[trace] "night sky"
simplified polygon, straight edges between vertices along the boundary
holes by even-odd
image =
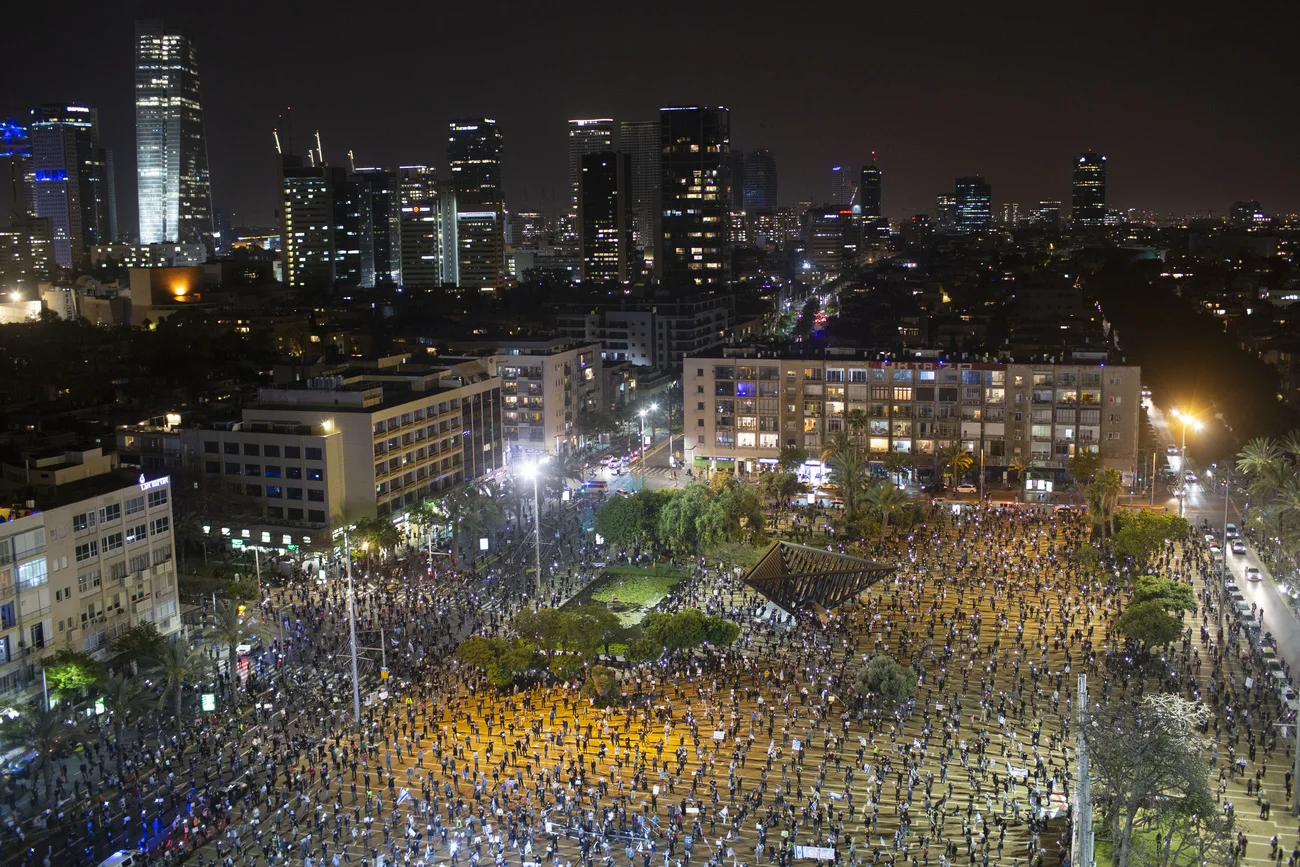
[[[1300,211],[1300,65],[1295,63],[1300,3],[1268,2],[1223,4],[1066,2],[1036,3],[572,3],[432,2],[410,3],[111,3],[105,2],[13,3],[0,36],[5,59],[0,110],[14,116],[41,102],[79,102],[99,108],[103,141],[116,151],[120,224],[135,229],[133,19],[165,12],[189,28],[197,41],[215,205],[237,212],[236,223],[270,225],[277,198],[271,130],[285,105],[292,105],[296,149],[319,127],[327,161],[344,166],[351,147],[359,165],[445,164],[446,121],[452,116],[493,115],[505,132],[505,192],[511,210],[552,210],[566,198],[566,118],[654,119],[661,104],[722,104],[731,109],[733,147],[768,147],[776,152],[781,203],[828,199],[832,164],[861,164],[875,148],[884,173],[884,209],[890,217],[932,211],[935,193],[951,192],[955,175],[979,172],[991,182],[995,201],[1030,205],[1045,197],[1068,200],[1071,154],[1090,147],[1109,155],[1109,204],[1162,211],[1224,213],[1234,199],[1257,198],[1269,212]]]

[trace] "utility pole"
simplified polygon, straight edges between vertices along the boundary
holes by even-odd
[[[360,724],[360,701],[358,672],[355,606],[350,547],[348,533],[345,529],[344,536],[344,549],[346,568],[348,596],[348,609],[350,636],[351,669],[353,685],[354,722],[359,728]]]
[[[541,605],[542,583],[540,534],[541,530],[541,519],[539,493],[539,483],[540,467],[533,473],[534,501],[534,513],[535,556],[536,578],[536,588],[538,604]]]
[[[1090,789],[1090,762],[1085,733],[1088,716],[1088,698],[1086,675],[1080,674],[1078,678],[1078,690],[1076,712],[1076,731],[1077,769],[1074,827],[1075,831],[1073,863],[1081,867],[1093,867],[1094,861],[1093,847],[1094,837],[1092,826],[1092,809]]]

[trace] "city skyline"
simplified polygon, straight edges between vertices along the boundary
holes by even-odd
[[[673,43],[668,23],[646,25],[633,40],[606,39],[580,61],[547,49],[582,20],[577,15],[522,12],[494,19],[484,9],[447,9],[445,26],[497,28],[502,49],[493,70],[413,99],[408,87],[376,88],[371,77],[351,77],[348,64],[306,63],[325,47],[372,63],[385,62],[369,37],[392,17],[378,14],[341,30],[276,9],[258,9],[254,28],[243,14],[178,16],[174,22],[193,34],[203,65],[204,105],[215,207],[238,214],[237,223],[269,224],[277,202],[271,129],[286,105],[292,105],[299,146],[319,127],[329,163],[343,165],[348,149],[365,165],[431,164],[445,171],[443,133],[450,118],[477,115],[497,118],[513,141],[503,169],[508,209],[560,213],[568,197],[566,123],[572,117],[612,117],[616,123],[653,119],[666,104],[722,104],[731,110],[733,146],[776,153],[783,205],[824,199],[827,173],[834,164],[866,164],[873,149],[886,179],[883,211],[892,218],[933,211],[934,196],[950,187],[952,177],[980,173],[994,186],[998,202],[1069,201],[1072,156],[1089,148],[1109,156],[1108,199],[1112,205],[1164,212],[1227,212],[1233,201],[1256,199],[1273,212],[1300,211],[1300,179],[1288,166],[1298,120],[1269,108],[1295,89],[1297,72],[1284,63],[1286,22],[1295,9],[1245,10],[1212,25],[1195,9],[1166,20],[1155,12],[1127,11],[1103,22],[1042,9],[990,29],[984,41],[968,46],[961,36],[982,17],[956,6],[913,19],[904,11],[886,22],[894,36],[870,57],[843,60],[866,68],[854,80],[893,82],[879,87],[808,88],[814,73],[792,59],[743,59],[748,76],[731,74],[747,39],[739,32],[705,63],[667,62],[652,46]],[[119,157],[134,150],[132,60],[135,19],[161,11],[148,3],[108,9],[74,2],[71,10],[21,9],[4,40],[12,66],[3,112],[16,118],[42,102],[71,102],[99,107],[104,146],[115,150],[123,231],[137,227],[134,162]],[[43,63],[42,47],[20,36],[59,27],[69,55],[96,58],[91,65]],[[539,67],[568,85],[537,90],[517,85]],[[814,32],[818,16],[781,24],[786,39]],[[1222,69],[1263,69],[1239,99],[1239,82]],[[1198,56],[1200,46],[1222,61],[1211,66],[1170,62],[1172,57]],[[443,59],[453,66],[479,49],[452,42]],[[869,114],[845,109],[859,98],[872,101]],[[1086,77],[1077,74],[1081,63],[1103,57]],[[738,22],[745,31],[761,26],[762,15]],[[845,24],[867,14],[844,8]],[[411,27],[427,23],[415,12]]]

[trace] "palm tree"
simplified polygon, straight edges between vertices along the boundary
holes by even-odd
[[[842,430],[833,434],[822,452],[822,460],[827,461],[834,455],[856,452],[860,454],[860,450],[849,434]]]
[[[845,423],[848,429],[857,440],[860,448],[862,444],[860,440],[869,427],[869,416],[863,409],[854,409],[847,412],[845,416]]]
[[[1283,450],[1275,441],[1267,437],[1261,437],[1250,440],[1237,455],[1237,469],[1244,474],[1252,477],[1261,475],[1278,464],[1283,459]]]
[[[1111,469],[1104,469],[1095,474],[1085,493],[1090,512],[1097,523],[1101,524],[1104,537],[1108,523],[1113,534],[1114,514],[1123,491],[1122,477],[1118,471]]]
[[[1008,465],[1008,472],[1015,472],[1017,476],[1016,481],[1019,482],[1023,481],[1024,475],[1027,471],[1028,467],[1023,458],[1019,456],[1014,456]]]
[[[909,473],[914,463],[912,455],[908,452],[890,451],[884,457],[882,461],[883,466],[892,481],[901,477],[904,472]]]
[[[63,705],[53,709],[46,708],[43,704],[25,709],[18,716],[0,720],[0,741],[10,748],[18,748],[37,754],[43,780],[46,799],[50,799],[54,793],[51,781],[55,762],[72,754],[87,736],[82,723],[67,716],[71,706]]]
[[[104,681],[100,687],[100,698],[113,731],[115,742],[121,744],[124,728],[130,721],[142,719],[152,703],[141,682],[133,677],[116,677]],[[117,750],[117,768],[119,779],[121,776],[121,762],[123,751]]]
[[[145,672],[162,686],[159,707],[164,704],[169,693],[173,698],[177,730],[181,727],[182,702],[184,685],[210,672],[210,662],[199,650],[175,636],[164,644],[157,657]]]
[[[228,648],[228,673],[231,677],[232,689],[234,682],[237,646],[264,634],[265,630],[250,619],[246,620],[239,612],[238,606],[229,602],[219,602],[215,612],[213,625],[205,631],[206,637]],[[234,704],[238,704],[238,690],[234,690]]]
[[[852,447],[845,450],[828,450],[828,455],[824,458],[831,472],[831,479],[839,488],[844,501],[846,520],[851,520],[857,515],[862,495],[870,485],[870,474],[868,466],[860,451]]]
[[[956,444],[940,450],[936,455],[936,468],[940,470],[944,477],[950,479],[952,484],[957,484],[964,473],[970,469],[974,462],[974,458],[970,451],[960,448]]]
[[[883,541],[888,527],[890,516],[904,507],[909,501],[908,496],[891,484],[877,484],[866,490],[864,498],[867,504],[879,513],[881,526],[881,541]]]

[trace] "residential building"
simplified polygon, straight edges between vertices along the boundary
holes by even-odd
[[[579,207],[583,157],[587,154],[614,151],[613,136],[613,120],[608,118],[601,119],[569,119],[568,124],[568,174],[571,197],[570,209],[574,213],[578,213]]]
[[[661,160],[662,156],[661,125],[658,120],[619,123],[619,149],[631,157],[633,227],[633,241],[651,261],[656,258],[659,245],[660,191],[662,180]]]
[[[957,227],[957,201],[955,196],[945,194],[936,195],[936,208],[935,223],[937,228],[944,231],[954,231]]]
[[[662,154],[661,218],[662,244],[655,263],[656,275],[673,291],[693,291],[699,287],[721,287],[728,283],[730,275],[729,227],[731,191],[729,174],[730,134],[729,112],[725,107],[677,106],[662,109],[660,114]]]
[[[991,186],[979,175],[956,178],[956,231],[967,233],[986,232],[991,229]]]
[[[602,406],[599,344],[560,338],[547,340],[512,340],[452,342],[448,347],[453,359],[459,357],[476,359],[487,365],[489,372],[500,380],[503,432],[506,447],[515,457],[526,454],[563,454],[583,444],[579,416]]]
[[[607,363],[630,362],[635,365],[678,370],[685,356],[708,351],[723,344],[735,322],[734,299],[728,295],[697,295],[673,299],[664,298],[651,301],[626,301],[562,311],[557,314],[555,328],[558,334],[571,339],[599,342],[602,361]]]
[[[110,226],[116,217],[110,217],[107,178],[107,154],[99,143],[97,111],[83,105],[44,105],[32,110],[29,128],[31,144],[31,162],[34,169],[34,204],[37,217],[51,220],[54,260],[59,267],[79,265],[92,246],[111,241]]]
[[[445,204],[451,208],[451,235],[455,235],[455,195],[448,184],[449,202],[442,202],[435,169],[425,166],[404,166],[399,168],[399,230],[400,286],[415,289],[431,289],[443,285],[444,260],[441,254],[442,238],[446,225],[442,218]],[[453,271],[458,270],[458,255],[453,255],[450,260]]]
[[[631,156],[620,152],[600,151],[586,154],[582,157],[578,207],[583,281],[620,282],[629,280],[631,272],[632,236],[631,181]]]
[[[1127,473],[1136,470],[1140,407],[1140,367],[1095,364],[898,362],[873,360],[868,353],[848,351],[814,359],[778,358],[739,347],[686,358],[683,373],[687,449],[695,465],[753,471],[775,462],[782,446],[798,446],[817,456],[837,432],[855,435],[875,461],[891,450],[915,454],[919,467],[945,448],[965,448],[990,475],[1000,479],[1010,465],[1021,462],[1040,480],[1061,479],[1069,460],[1079,449],[1101,453],[1105,466]],[[849,427],[849,413],[860,410],[868,419],[865,430]]]
[[[211,251],[213,226],[209,172],[196,49],[184,32],[159,20],[141,20],[136,27],[135,80],[136,133],[140,243],[199,243]]]
[[[1089,151],[1076,156],[1072,176],[1072,197],[1071,220],[1075,228],[1087,229],[1104,227],[1106,219],[1106,156]]]
[[[50,454],[36,458],[33,472],[59,481],[38,485],[30,507],[0,523],[0,697],[13,708],[41,694],[43,662],[60,650],[69,649],[105,658],[114,638],[133,626],[152,621],[165,636],[179,629],[171,484],[169,477],[127,479],[109,471],[63,480],[80,455]]]
[[[777,196],[777,172],[774,152],[765,148],[758,148],[750,151],[745,160],[745,171],[743,183],[743,209],[750,214],[759,211],[773,211],[778,207]]]

